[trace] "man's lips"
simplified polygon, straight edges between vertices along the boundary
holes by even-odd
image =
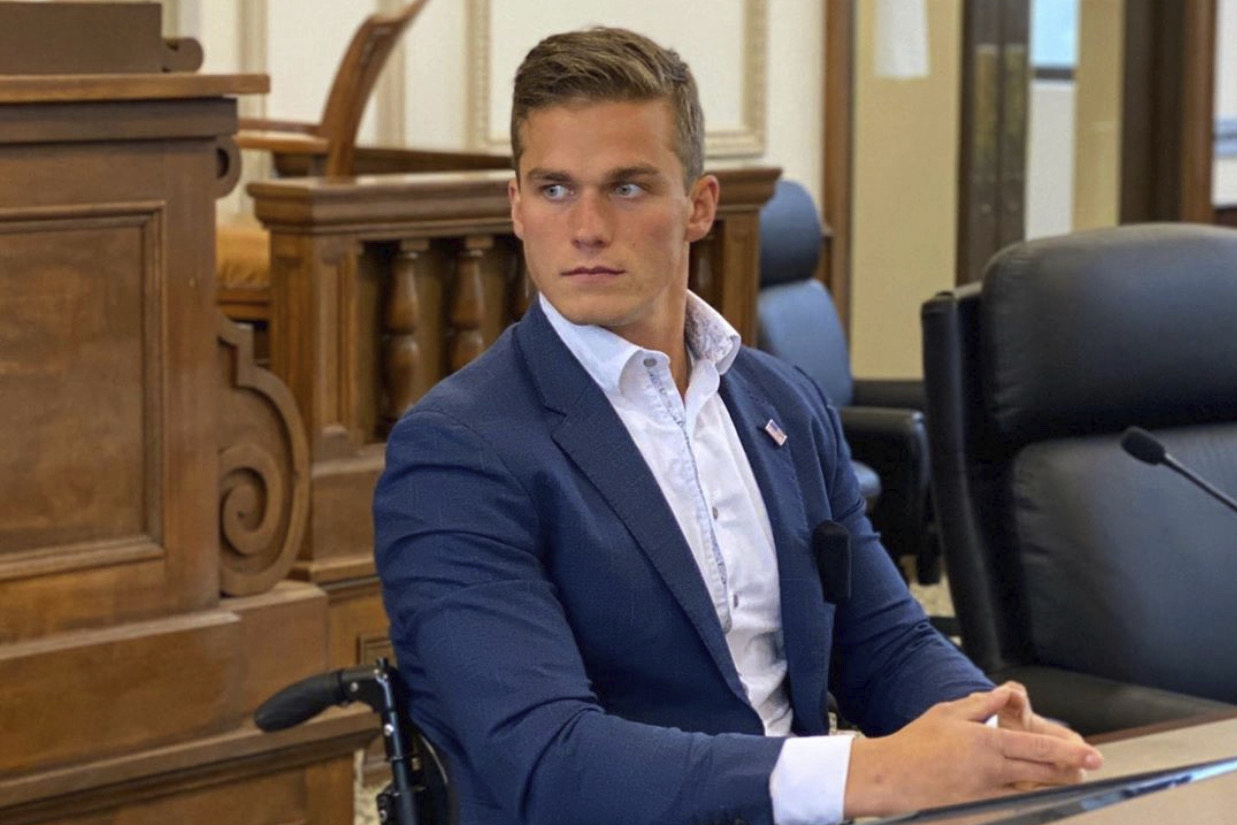
[[[592,267],[577,267],[562,273],[566,276],[591,275],[615,275],[622,274],[625,270],[602,266],[594,266]]]

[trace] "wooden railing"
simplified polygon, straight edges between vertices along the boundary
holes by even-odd
[[[373,577],[370,505],[374,484],[383,464],[383,442],[391,424],[435,383],[470,362],[523,314],[533,294],[511,226],[507,189],[508,171],[479,171],[332,179],[287,179],[250,184],[256,215],[271,234],[271,284],[268,334],[271,370],[289,385],[308,431],[312,480],[308,532],[293,574],[326,587],[340,607],[331,657],[342,666],[381,649],[386,626]],[[692,247],[690,286],[723,313],[749,343],[754,341],[759,243],[759,210],[772,193],[779,171],[770,167],[718,171],[723,191],[718,220],[709,236]]]

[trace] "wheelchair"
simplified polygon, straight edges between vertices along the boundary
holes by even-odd
[[[443,764],[432,746],[407,715],[407,689],[398,672],[385,658],[379,658],[373,666],[343,669],[309,677],[284,688],[265,701],[254,713],[255,725],[265,732],[273,732],[297,725],[332,707],[362,702],[379,715],[386,759],[393,778],[376,796],[379,821],[385,825],[456,825],[455,803]]]

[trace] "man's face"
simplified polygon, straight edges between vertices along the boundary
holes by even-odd
[[[716,179],[706,175],[685,192],[683,168],[674,150],[675,127],[672,109],[666,101],[602,102],[552,107],[533,111],[522,128],[523,150],[516,179],[509,188],[514,231],[522,239],[529,272],[538,289],[563,316],[574,323],[600,325],[642,346],[665,349],[664,337],[682,329],[686,297],[689,243],[706,235],[715,214],[718,190]]]

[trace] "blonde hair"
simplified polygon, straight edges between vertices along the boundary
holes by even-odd
[[[533,110],[574,103],[667,100],[675,114],[675,152],[683,167],[687,189],[703,172],[703,115],[692,71],[675,51],[661,47],[648,38],[625,29],[598,27],[590,29],[553,35],[542,40],[527,55],[516,73],[510,126],[514,165],[517,172],[523,149],[520,132]]]

